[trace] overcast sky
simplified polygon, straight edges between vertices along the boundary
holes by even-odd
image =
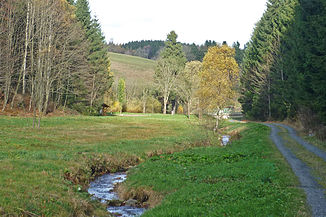
[[[220,42],[227,41],[229,45],[238,40],[242,45],[250,40],[254,26],[259,20],[266,8],[266,0],[89,0],[91,11],[98,18],[107,41],[113,40],[116,43],[125,43],[130,41],[143,40],[165,40],[167,35],[171,30],[175,30],[178,35],[178,41],[189,43],[203,44],[207,40],[213,40]]]

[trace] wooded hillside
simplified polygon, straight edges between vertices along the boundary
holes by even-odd
[[[50,109],[52,110],[61,106],[74,108],[78,110],[91,112],[101,102],[104,93],[110,85],[109,62],[104,40],[98,22],[91,18],[87,0],[78,0],[73,6],[65,0],[56,1],[52,0],[2,0],[0,4],[0,92],[1,110],[18,107],[27,111],[32,111],[40,117]]]
[[[159,56],[164,47],[164,41],[158,40],[143,40],[141,41],[134,41],[119,45],[119,44],[110,43],[108,46],[109,51],[116,53],[118,53],[136,56],[142,57],[144,58],[156,60]],[[204,56],[206,53],[209,47],[216,46],[218,43],[213,40],[206,40],[204,44],[201,45],[182,43],[182,48],[188,61],[193,61],[195,60],[202,61]],[[236,50],[238,55],[244,50],[240,49],[240,45],[238,42],[233,44],[233,46]]]
[[[326,134],[326,130],[321,125],[326,125],[326,43],[325,39],[326,31],[326,2],[321,0],[287,0],[281,1],[269,0],[267,9],[263,16],[256,26],[251,40],[246,51],[242,67],[242,75],[241,79],[242,89],[242,93],[241,102],[245,113],[248,118],[259,120],[282,120],[287,118],[294,119],[299,119],[306,129],[312,130],[324,138]]]

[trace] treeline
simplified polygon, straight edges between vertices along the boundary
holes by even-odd
[[[241,102],[245,113],[248,118],[259,120],[272,120],[299,119],[306,129],[312,130],[320,136],[325,137],[326,131],[322,125],[326,125],[326,45],[325,41],[326,29],[326,2],[322,0],[285,0],[279,1],[273,0],[269,0],[267,9],[263,16],[256,26],[251,40],[246,50],[242,66],[242,75],[241,79],[242,93]]]
[[[103,35],[102,35],[98,21],[91,18],[87,0],[77,0],[76,2],[63,0],[1,0],[0,5],[0,94],[1,110],[16,108],[24,109],[26,111],[33,111],[35,118],[37,114],[40,119],[47,111],[61,107],[68,107],[86,111],[90,111],[103,99],[103,95],[110,85],[111,81],[109,74],[109,61]]]
[[[161,52],[165,46],[164,41],[158,40],[144,40],[140,41],[134,41],[123,44],[117,44],[109,43],[108,48],[110,52],[120,53],[130,55],[137,56],[149,59],[153,59],[155,60],[159,58]],[[215,41],[210,40],[206,40],[203,45],[190,44],[182,43],[182,49],[185,54],[187,61],[196,61],[194,60],[202,61],[209,48],[218,45]],[[238,42],[233,44],[233,48],[235,48],[237,52],[237,56],[239,56],[238,60],[241,60],[243,51],[240,47],[240,45]]]

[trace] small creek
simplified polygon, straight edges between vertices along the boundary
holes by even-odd
[[[121,183],[125,181],[127,176],[125,173],[115,173],[113,174],[106,174],[102,176],[99,177],[92,182],[91,181],[90,186],[88,190],[88,193],[92,195],[94,199],[99,199],[102,203],[106,203],[112,200],[119,200],[119,198],[116,192],[114,192],[114,188],[117,183]],[[129,206],[125,206],[111,207],[111,206],[107,208],[108,212],[112,213],[113,215],[125,217],[130,217],[141,216],[145,210],[144,208],[140,208]]]
[[[127,177],[126,173],[115,173],[113,174],[106,174],[99,177],[92,182],[90,184],[88,191],[88,193],[92,195],[94,199],[99,199],[102,203],[106,203],[110,201],[116,200],[120,200],[117,193],[113,191],[116,184],[121,183],[125,181]],[[145,212],[145,208],[140,208],[124,205],[126,206],[116,206],[118,207],[110,206],[107,209],[107,211],[116,216],[127,217],[134,217],[141,216]],[[230,135],[223,135],[221,139],[223,146],[227,145],[230,140]]]
[[[222,145],[225,146],[229,143],[231,137],[228,135],[223,135],[221,141],[222,141]]]

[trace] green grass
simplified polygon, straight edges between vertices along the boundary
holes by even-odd
[[[77,167],[86,174],[88,179],[92,178],[87,162],[93,156],[100,156],[109,154],[119,160],[134,156],[145,160],[150,153],[181,150],[194,143],[206,140],[208,134],[193,121],[189,121],[185,116],[153,115],[148,115],[143,117],[94,117],[76,116],[44,118],[40,129],[31,129],[32,119],[28,118],[10,117],[0,116],[0,216],[6,213],[14,216],[21,215],[68,216],[93,215],[104,216],[105,207],[101,208],[97,202],[91,202],[88,193],[78,191],[78,186],[65,179],[63,175]]]
[[[111,70],[114,74],[116,80],[122,77],[126,79],[126,86],[137,85],[147,85],[153,83],[153,77],[156,63],[155,61],[139,57],[131,56],[123,54],[109,53],[111,62]]]
[[[143,216],[265,216],[309,216],[310,214],[306,206],[304,193],[299,187],[299,182],[282,156],[269,139],[269,128],[260,124],[251,123],[245,124],[247,129],[241,132],[241,139],[223,148],[219,147],[200,147],[173,154],[167,154],[151,158],[130,171],[124,189],[150,189],[164,196],[162,203],[154,208],[147,211]],[[228,123],[224,126],[234,129],[244,126],[239,123],[232,124]]]
[[[322,159],[313,153],[309,151],[303,146],[292,139],[287,132],[287,130],[282,127],[278,127],[281,131],[279,134],[283,139],[285,141],[285,145],[301,160],[305,163],[311,168],[312,174],[313,176],[317,177],[317,182],[326,189],[326,162]]]
[[[320,149],[324,151],[326,151],[326,141],[322,141],[315,136],[309,136],[305,135],[302,133],[299,135],[301,136],[308,142],[313,145],[314,145]]]

